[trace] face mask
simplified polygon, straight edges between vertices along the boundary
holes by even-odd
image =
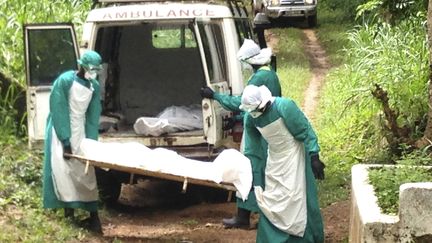
[[[96,79],[97,75],[97,72],[91,71],[86,71],[84,75],[85,79],[90,80]]]
[[[254,118],[256,118],[262,115],[263,113],[263,112],[255,110],[255,111],[250,112],[249,114]]]

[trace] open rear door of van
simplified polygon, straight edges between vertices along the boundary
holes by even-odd
[[[79,53],[75,32],[72,24],[29,24],[24,26],[25,56],[25,60],[27,87],[27,117],[29,144],[30,147],[41,147],[44,137],[46,120],[49,112],[49,100],[52,84],[57,77],[62,73],[68,70],[76,70]]]
[[[215,92],[229,94],[230,92],[227,79],[227,72],[228,72],[224,34],[221,20],[209,19],[196,19],[194,24],[196,36],[200,52],[204,72],[206,80],[206,85],[212,88]],[[232,112],[225,110],[217,101],[209,99],[203,99],[202,103],[204,128],[204,135],[208,143],[217,146],[215,147],[222,145],[224,139],[227,138],[227,132],[223,131],[224,118],[232,116]]]

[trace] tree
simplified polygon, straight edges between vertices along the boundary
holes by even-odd
[[[418,0],[414,1],[410,0],[368,0],[363,4],[359,5],[357,9],[357,17],[363,16],[367,14],[371,16],[381,22],[389,23],[389,24],[393,25],[399,21],[409,17],[411,15],[417,14],[420,10],[424,9],[429,0]]]

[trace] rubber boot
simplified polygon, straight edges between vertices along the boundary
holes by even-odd
[[[93,232],[96,233],[100,234],[104,233],[102,231],[101,223],[98,214],[97,210],[96,212],[90,212],[90,224],[88,229]]]
[[[248,210],[241,208],[237,208],[238,212],[237,215],[231,218],[227,219],[223,219],[222,221],[225,228],[238,228],[249,229],[250,227],[250,216],[251,212]]]
[[[99,217],[98,216],[98,212],[90,212],[90,217],[87,218],[81,221],[80,220],[79,226],[88,230],[94,233],[101,234],[102,234],[102,229]]]
[[[73,220],[74,218],[74,209],[72,208],[64,208],[64,217],[67,219]]]

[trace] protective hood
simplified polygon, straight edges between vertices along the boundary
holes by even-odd
[[[272,52],[271,48],[263,48],[265,49],[261,49],[259,54],[252,57],[246,60],[244,60],[250,64],[257,65],[266,65],[270,63],[271,61]]]
[[[257,109],[260,109],[265,107],[265,106],[268,102],[269,101],[273,102],[274,99],[270,91],[266,86],[262,85],[262,86],[261,86],[250,85],[246,86],[243,92],[241,99],[241,104],[238,108],[247,112],[251,112]]]
[[[238,60],[254,65],[264,65],[269,64],[271,60],[272,52],[271,48],[267,48],[261,49],[260,48],[254,41],[249,39],[245,39],[243,44],[240,48],[237,54],[237,56]]]
[[[250,58],[259,54],[260,52],[260,48],[253,40],[249,39],[245,39],[237,54],[237,57],[239,61],[245,61]]]
[[[85,52],[78,61],[78,63],[79,65],[87,68],[93,70],[98,70],[102,69],[101,62],[102,64],[102,59],[100,55],[96,52],[91,50],[89,50]]]

